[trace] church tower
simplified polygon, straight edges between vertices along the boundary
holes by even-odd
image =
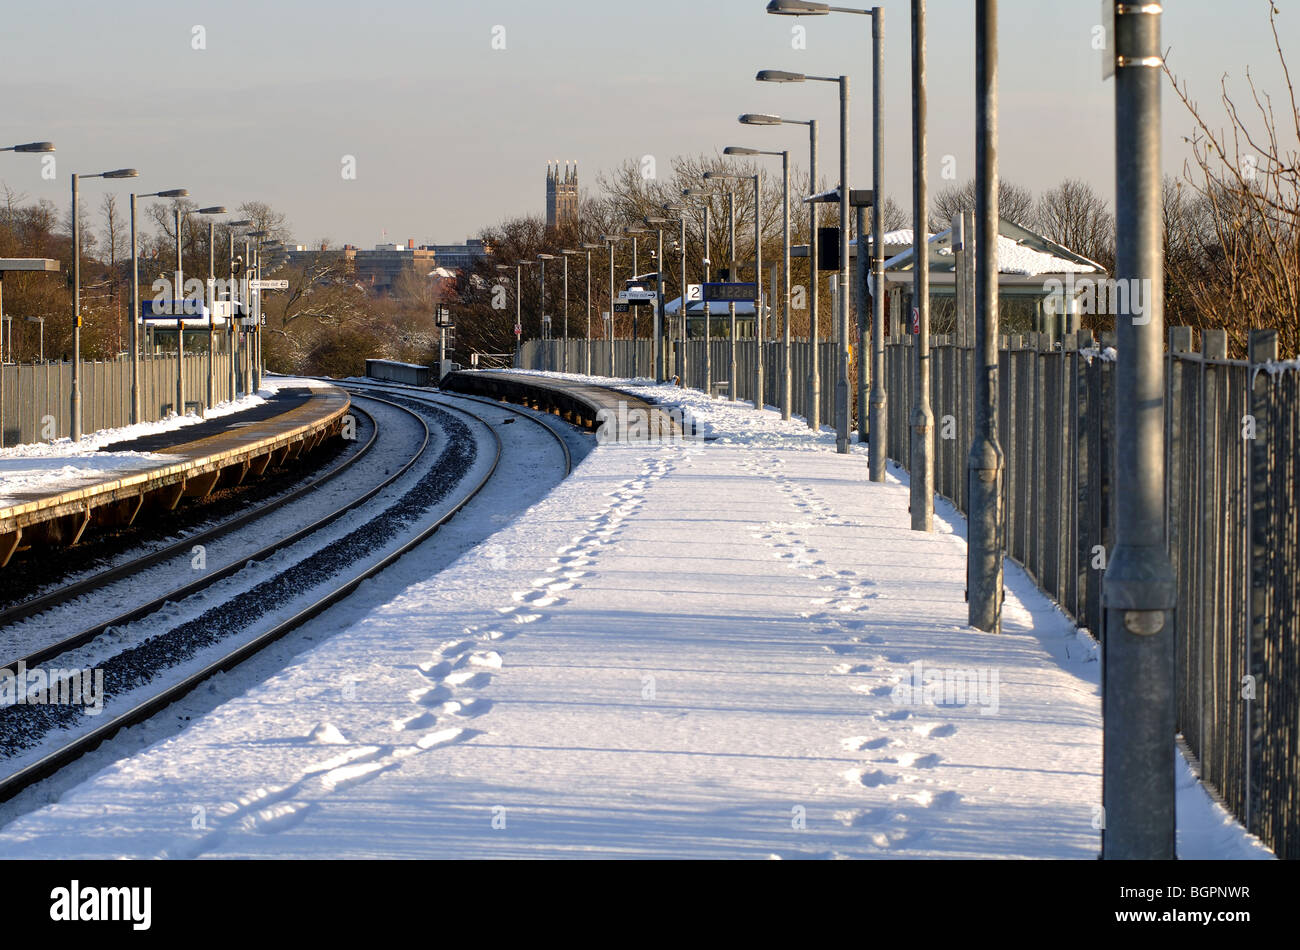
[[[548,164],[546,183],[546,223],[549,231],[577,229],[579,219],[578,176],[576,163],[565,162],[562,171],[558,160],[552,165]]]

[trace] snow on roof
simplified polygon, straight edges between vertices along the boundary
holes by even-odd
[[[1080,273],[1101,273],[1101,267],[1046,239],[1010,222],[1002,221],[998,238],[998,258],[999,274],[1032,277],[1047,274]],[[949,229],[929,237],[930,245],[939,244],[932,253],[951,262],[953,257],[951,243],[953,230]],[[914,247],[909,247],[885,262],[885,270],[894,270],[910,265]],[[886,235],[886,244],[891,244],[890,235],[905,236],[907,244],[911,244],[912,230],[900,230]],[[1030,241],[1046,248],[1059,248],[1063,254],[1072,254],[1069,258],[1029,246]]]

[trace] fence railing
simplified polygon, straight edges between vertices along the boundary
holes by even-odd
[[[731,395],[731,340],[714,338],[707,346],[710,371],[706,373],[706,343],[694,338],[683,345],[679,340],[671,344],[666,365],[684,386],[703,390],[710,389],[724,396]],[[652,343],[648,340],[614,340],[614,377],[627,378],[635,374],[646,378],[651,374]],[[518,368],[564,372],[566,344],[561,340],[534,340],[523,341]],[[762,344],[764,405],[780,407],[783,399],[784,345],[781,341],[766,341]],[[820,378],[820,419],[823,425],[833,424],[837,344],[823,341],[817,347]],[[806,385],[811,347],[806,340],[795,340],[790,347],[793,372],[791,414],[807,418],[810,403]],[[755,362],[758,343],[752,339],[735,340],[736,369],[735,398],[753,402],[755,393]],[[567,344],[569,373],[587,373],[587,340],[571,338]],[[609,341],[593,340],[591,344],[591,375],[609,376]],[[851,414],[856,420],[856,353],[850,372]]]
[[[1270,362],[1276,349],[1257,348],[1254,362],[1227,360],[1223,331],[1205,331],[1200,352],[1192,352],[1190,329],[1173,328],[1167,357],[1166,540],[1180,591],[1175,617],[1179,730],[1201,766],[1202,776],[1251,831],[1283,857],[1300,857],[1300,508],[1300,371]],[[1114,496],[1125,488],[1113,482],[1115,353],[1094,347],[1083,332],[1056,343],[1040,335],[1002,339],[999,363],[999,437],[1004,455],[1005,550],[1075,621],[1105,642],[1101,593],[1107,556],[1114,546]],[[936,429],[935,490],[967,512],[966,460],[973,434],[973,351],[940,337],[932,348],[932,404]],[[914,350],[910,343],[887,346],[890,457],[908,467]]]
[[[1192,352],[1191,330],[1172,327],[1167,361],[1166,538],[1180,593],[1175,615],[1179,730],[1201,766],[1202,776],[1249,829],[1283,857],[1300,857],[1300,471],[1300,368],[1277,366],[1263,334],[1250,361],[1227,360],[1223,331],[1204,331],[1201,352]],[[1114,539],[1114,498],[1124,487],[1113,480],[1115,403],[1113,336],[1105,333],[1098,347],[1086,331],[1059,338],[1036,334],[1002,338],[999,362],[999,437],[1004,455],[1004,549],[1076,622],[1104,642],[1102,582]],[[931,395],[935,426],[935,490],[967,513],[967,458],[973,435],[973,349],[937,335],[931,349]],[[888,455],[908,468],[914,351],[910,336],[886,346]],[[831,342],[819,344],[822,424],[833,422],[836,347]],[[559,371],[564,357],[561,341],[527,341],[520,366]],[[650,372],[650,341],[615,341],[615,376],[631,376],[634,345],[640,375]],[[780,404],[782,344],[763,343],[765,403]],[[737,398],[753,400],[755,341],[737,340]],[[806,416],[807,342],[792,346],[794,414]],[[684,384],[704,389],[703,341],[687,343]],[[712,342],[712,381],[729,381],[731,343],[726,339]],[[586,340],[569,341],[569,371],[586,372]],[[592,373],[608,373],[608,343],[593,340]],[[680,342],[669,365],[681,373]]]
[[[70,436],[71,429],[71,406],[72,365],[66,361],[31,364],[6,364],[0,367],[0,430],[4,447]],[[124,360],[81,363],[80,381],[83,431],[87,433],[130,425],[130,361]],[[142,422],[158,421],[172,412],[176,399],[177,360],[175,355],[149,355],[141,358],[139,376]],[[195,352],[184,357],[185,399],[188,409],[202,408],[207,402],[208,354]],[[231,399],[230,354],[218,352],[213,357],[214,390],[217,403]]]

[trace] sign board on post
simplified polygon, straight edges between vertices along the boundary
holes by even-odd
[[[614,313],[628,313],[630,309],[630,306],[628,302],[616,302],[614,305]],[[606,312],[605,316],[607,320],[609,315]]]
[[[631,290],[620,293],[620,298],[624,298],[630,302],[653,302],[657,300],[657,294],[655,291],[643,290]]]
[[[289,286],[288,279],[255,279],[250,281],[251,289],[255,291],[266,290],[287,290]]]
[[[687,302],[699,302],[703,300],[703,285],[699,284],[687,284]]]

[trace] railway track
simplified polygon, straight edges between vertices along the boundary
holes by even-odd
[[[173,543],[112,566],[100,569],[85,577],[54,587],[28,599],[0,609],[0,629],[78,597],[104,589],[114,582],[171,559],[189,555],[194,545],[206,545],[262,518],[309,494],[337,478],[369,453],[378,439],[379,431],[373,416],[354,406],[353,411],[367,418],[370,424],[370,435],[364,443],[328,471],[287,492],[231,518],[186,536]]]
[[[385,392],[385,398],[354,385],[353,395],[415,414],[442,415],[441,424],[447,432],[447,446],[438,460],[394,505],[370,517],[361,529],[337,539],[302,560],[247,589],[241,589],[177,627],[163,619],[159,629],[103,662],[107,695],[128,697],[104,709],[104,722],[87,723],[84,711],[72,706],[29,705],[0,709],[0,738],[6,748],[21,747],[17,767],[6,771],[0,758],[0,802],[12,797],[98,747],[122,729],[150,718],[213,676],[234,667],[348,597],[364,581],[384,571],[412,549],[424,543],[480,493],[496,474],[502,455],[502,438],[482,415],[438,393]],[[413,527],[400,544],[388,550],[373,544],[365,556],[343,566],[303,602],[292,602],[281,617],[265,607],[277,591],[294,590],[306,574],[319,573],[321,560],[354,552],[357,536],[367,531],[384,538],[405,515],[418,520],[418,514],[408,509],[395,518],[393,510],[428,500],[434,496],[435,517]],[[112,621],[83,630],[39,654],[46,659],[72,656],[80,645],[93,644],[119,624],[146,623],[162,604],[183,606],[219,581],[213,578],[195,590],[182,588]],[[559,445],[565,474],[571,469],[572,457],[563,436],[550,425],[522,411],[492,403],[493,407],[537,425]],[[428,449],[427,436],[417,455],[385,485],[395,484]],[[151,682],[183,666],[183,675],[162,685]],[[335,513],[330,522],[365,503],[358,501]],[[427,483],[434,474],[446,483],[432,488]],[[282,538],[273,548],[283,550],[294,543]],[[487,446],[486,461],[477,459],[481,446]],[[238,615],[233,625],[223,616],[231,611]],[[15,668],[24,660],[14,659],[5,666]],[[193,654],[175,660],[189,646]],[[243,568],[250,560],[244,557],[236,567]],[[295,536],[314,533],[303,528]],[[372,498],[382,487],[367,493]]]

